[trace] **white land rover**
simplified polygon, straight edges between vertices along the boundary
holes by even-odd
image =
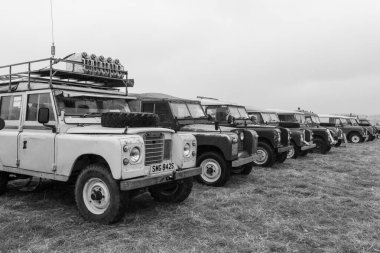
[[[127,73],[117,60],[101,57],[74,54],[61,60],[52,58],[0,67],[0,71],[5,69],[6,73],[0,76],[0,116],[6,123],[0,134],[0,194],[6,191],[8,181],[20,177],[30,176],[75,183],[75,199],[80,213],[87,220],[108,223],[116,222],[122,216],[130,198],[144,189],[148,189],[152,197],[158,201],[181,202],[188,197],[192,189],[192,177],[201,174],[201,169],[196,167],[196,140],[192,134],[179,134],[169,129],[155,127],[155,114],[130,114],[128,103],[132,98],[127,96],[127,91],[119,92],[119,87],[127,88],[133,86],[133,80],[127,78]],[[16,73],[11,71],[22,67],[27,68]],[[36,71],[32,70],[35,65],[39,65]],[[48,66],[41,69],[41,63]],[[59,68],[64,62],[65,68]]]

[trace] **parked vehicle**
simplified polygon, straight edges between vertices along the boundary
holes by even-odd
[[[348,118],[348,117],[340,115],[318,114],[318,115],[320,119],[321,123],[327,123],[334,124],[340,127],[344,133],[347,137],[347,140],[352,143],[356,143],[363,142],[368,138],[368,133],[366,129],[360,126],[354,126],[349,123]]]
[[[246,107],[248,113],[255,122],[256,124],[274,126],[282,127],[287,129],[290,133],[290,145],[291,149],[287,152],[287,158],[291,158],[295,159],[301,155],[306,155],[308,150],[315,148],[316,145],[310,142],[312,140],[311,134],[309,134],[309,142],[305,141],[306,137],[306,131],[300,129],[300,124],[295,122],[281,122],[275,110],[271,110],[258,108],[254,107]]]
[[[357,117],[358,116],[348,116],[347,122],[348,121],[350,125],[355,126],[360,126],[366,129],[368,134],[366,141],[373,141],[376,137],[375,129],[371,126],[366,126],[360,123]]]
[[[236,127],[243,129],[250,129],[256,131],[259,136],[257,154],[257,158],[253,163],[258,166],[270,167],[277,161],[281,162],[285,161],[288,152],[291,148],[290,143],[290,134],[287,129],[274,126],[263,126],[256,124],[254,124],[246,111],[245,107],[240,105],[209,98],[198,97],[207,114],[217,121],[220,125]]]
[[[321,123],[318,115],[312,112],[305,111],[301,111],[304,112],[305,117],[307,126],[311,127],[318,128],[322,126],[330,131],[331,135],[335,141],[336,142],[335,147],[338,147],[342,145],[346,145],[346,139],[342,130],[334,124],[326,123]]]
[[[358,120],[358,124],[363,127],[366,127],[368,129],[370,126],[373,130],[373,135],[372,140],[373,140],[378,137],[380,133],[379,129],[375,126],[371,124],[371,122],[367,119],[363,118],[359,118]],[[371,138],[370,139],[371,141]]]
[[[116,222],[122,216],[130,198],[147,189],[155,200],[167,202],[180,202],[185,200],[191,192],[193,184],[192,177],[201,174],[201,169],[196,166],[197,141],[193,135],[188,133],[176,133],[170,129],[156,127],[158,117],[153,114],[130,113],[128,102],[133,99],[124,92],[120,92],[117,88],[122,87],[126,89],[133,86],[133,79],[127,79],[128,74],[118,60],[106,59],[84,53],[71,55],[62,59],[51,58],[0,67],[9,74],[0,76],[0,117],[5,120],[5,128],[0,131],[0,142],[7,145],[0,145],[0,194],[5,192],[9,181],[17,178],[36,177],[71,183],[75,183],[75,199],[80,213],[86,220],[108,223]],[[16,68],[21,72],[11,72]],[[40,68],[41,65],[49,67]]]
[[[205,113],[199,101],[179,98],[164,94],[156,93],[147,93],[143,94],[134,94],[138,99],[130,104],[134,111],[154,113],[160,117],[159,125],[163,127],[168,127],[180,133],[191,133],[196,137],[198,146],[197,163],[202,169],[202,174],[197,178],[201,183],[214,186],[223,186],[230,179],[230,172],[243,174],[247,175],[251,172],[258,144],[258,136],[256,132],[250,129],[240,129],[233,127],[215,126]]]
[[[305,116],[303,112],[295,111],[278,110],[277,113],[279,117],[280,121],[287,122],[297,122],[300,124],[300,128],[310,131],[313,137],[313,141],[316,145],[315,149],[312,151],[324,154],[328,153],[331,149],[336,143],[331,135],[330,131],[328,129],[321,127],[322,128],[314,127],[312,128],[307,126]]]

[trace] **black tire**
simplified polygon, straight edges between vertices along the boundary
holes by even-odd
[[[158,115],[150,113],[120,113],[110,112],[108,113],[103,113],[101,117],[101,125],[104,127],[116,128],[135,127],[154,127],[158,125],[159,119]]]
[[[249,175],[251,172],[253,168],[254,164],[253,162],[246,164],[240,167],[242,167],[241,173],[240,171],[240,174],[245,175]]]
[[[128,204],[129,197],[127,192],[121,192],[117,181],[113,179],[112,175],[104,165],[96,164],[90,164],[78,176],[75,187],[75,198],[78,209],[80,213],[86,220],[100,222],[98,223],[110,224],[118,221],[123,215]],[[107,207],[102,208],[101,204],[102,199],[108,199],[104,203],[109,202]],[[88,198],[84,197],[86,191]],[[108,194],[102,194],[108,192]]]
[[[297,159],[301,151],[300,147],[296,146],[294,142],[292,141],[290,145],[292,146],[292,149],[288,151],[287,159]]]
[[[307,155],[309,152],[309,150],[301,150],[299,155],[302,157],[308,156]]]
[[[215,186],[217,187],[224,186],[230,177],[231,170],[230,166],[223,158],[219,153],[215,152],[205,152],[197,157],[197,166],[200,166],[202,169],[202,174],[196,177],[199,182],[211,186]]]
[[[7,190],[7,186],[9,179],[9,174],[6,172],[0,172],[0,195],[4,194]]]
[[[341,146],[342,142],[342,141],[340,138],[335,145],[335,147],[337,147]]]
[[[281,153],[277,155],[277,160],[275,160],[279,163],[284,163],[287,158],[288,152],[284,152],[282,153]]]
[[[362,136],[358,133],[351,133],[349,136],[349,140],[351,143],[355,143],[364,142],[364,138],[362,138]]]
[[[328,152],[328,148],[329,146],[327,142],[320,138],[316,138],[315,137],[314,142],[316,145],[316,146],[313,151],[316,153],[325,154]]]
[[[374,135],[370,135],[368,139],[368,141],[372,141],[375,140],[375,136]]]
[[[270,167],[276,162],[276,156],[275,152],[270,145],[264,142],[259,142],[258,145],[257,149],[257,153],[258,159],[253,162],[255,166]]]
[[[187,178],[180,181],[177,181],[149,188],[149,191],[151,195],[156,201],[160,202],[175,203],[179,203],[187,199],[190,194],[192,190],[193,184],[193,178],[191,177],[192,178]]]

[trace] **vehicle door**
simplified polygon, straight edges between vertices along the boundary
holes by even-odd
[[[24,120],[22,126],[22,131],[20,134],[18,150],[19,152],[20,168],[22,169],[48,173],[54,173],[55,166],[55,138],[56,134],[51,127],[44,126],[43,124],[38,123],[38,113],[40,108],[49,108],[49,125],[56,125],[56,113],[52,104],[52,96],[51,92],[42,92],[34,91],[25,95],[25,99],[24,108],[26,109],[26,113],[24,113]]]
[[[5,122],[5,127],[0,132],[0,139],[1,143],[0,148],[0,162],[3,166],[14,167],[18,167],[18,154],[17,150],[18,146],[18,139],[20,131],[20,123],[22,111],[22,95],[10,95],[2,95],[0,99],[0,116]]]

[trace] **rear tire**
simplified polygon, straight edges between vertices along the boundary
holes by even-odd
[[[270,167],[275,163],[276,159],[276,155],[271,146],[264,142],[259,142],[258,145],[257,150],[257,154],[258,158],[253,162],[256,166],[269,167]]]
[[[6,172],[0,172],[0,195],[4,194],[7,190],[7,186],[9,179],[9,174]]]
[[[361,137],[360,134],[356,133],[351,133],[353,134],[350,134],[349,140],[351,143],[355,143],[364,142],[364,138]]]
[[[156,201],[160,202],[175,203],[179,203],[187,199],[190,194],[192,190],[193,184],[193,178],[191,177],[192,178],[187,178],[177,182],[173,182],[149,188],[149,191],[151,195]]]
[[[201,174],[195,178],[201,183],[211,186],[215,186],[217,187],[224,186],[230,177],[230,171],[231,171],[230,167],[224,159],[219,153],[213,152],[205,152],[197,157],[197,166],[199,166],[203,169]]]
[[[90,164],[80,174],[77,179],[75,187],[75,198],[79,212],[87,220],[106,224],[110,224],[118,221],[122,217],[127,206],[128,205],[129,197],[127,192],[121,192],[117,181],[113,179],[112,175],[104,165],[96,164]]]

